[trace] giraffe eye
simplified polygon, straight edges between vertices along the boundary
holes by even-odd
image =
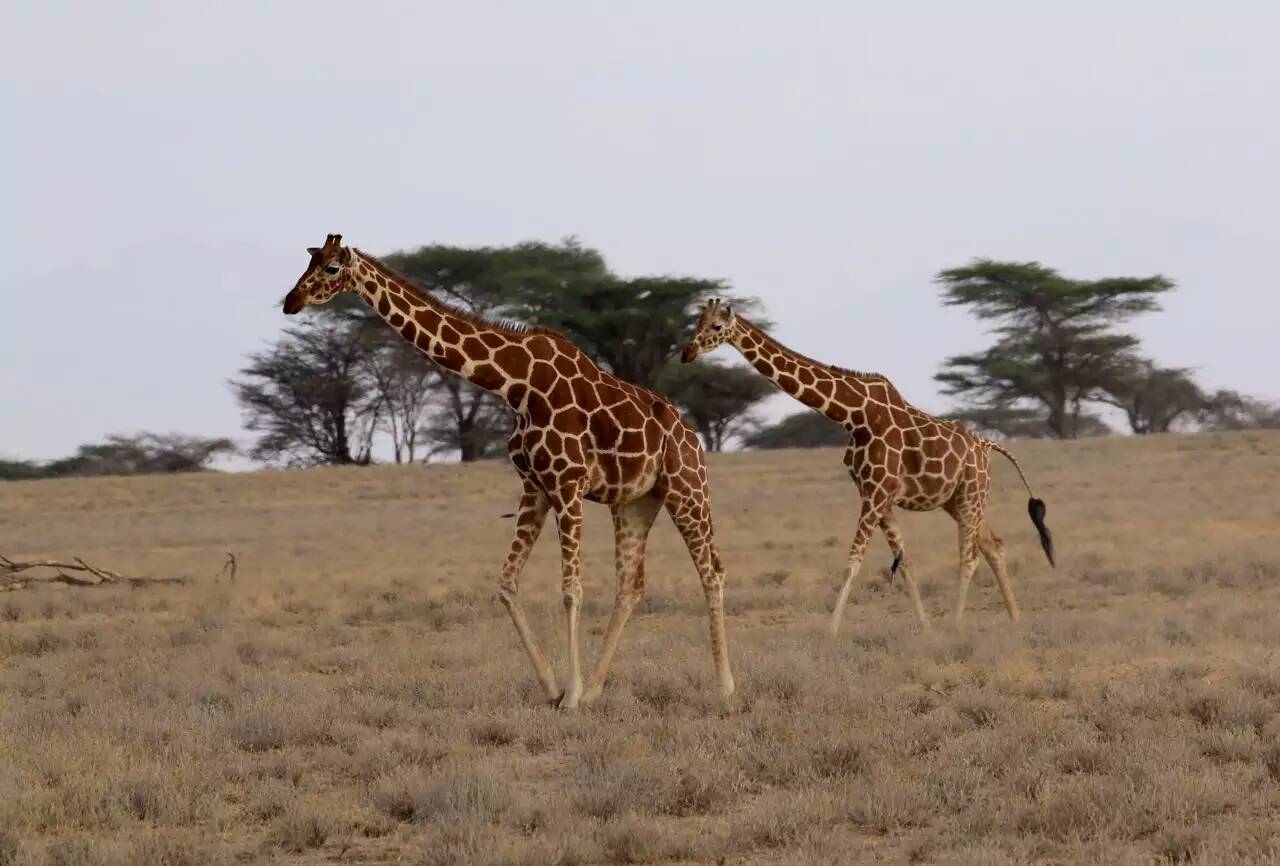
[[[337,265],[330,265],[325,268],[325,272],[330,275],[336,275],[340,270]]]
[[[717,332],[722,330],[723,329],[723,325],[718,323],[712,326],[712,330],[717,331]]]

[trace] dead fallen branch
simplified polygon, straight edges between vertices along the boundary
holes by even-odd
[[[0,591],[18,590],[34,584],[60,583],[70,586],[85,587],[122,584],[135,587],[142,586],[189,583],[190,579],[186,577],[176,577],[160,578],[122,575],[117,572],[90,564],[80,557],[74,557],[72,562],[50,560],[16,561],[0,554]]]

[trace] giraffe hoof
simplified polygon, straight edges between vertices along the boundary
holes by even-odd
[[[565,710],[577,709],[581,698],[580,694],[571,694],[567,692],[562,692],[558,697],[551,702],[551,706],[558,709]]]
[[[581,704],[586,705],[590,704],[597,700],[602,693],[602,686],[597,685],[587,688],[583,693],[580,700]]]
[[[559,708],[566,694],[563,691],[558,695],[548,700],[549,706],[553,708]]]

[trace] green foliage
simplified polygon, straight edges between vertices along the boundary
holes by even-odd
[[[809,411],[805,411],[786,416],[778,423],[760,428],[743,437],[744,447],[756,449],[806,448],[840,446],[849,444],[849,435],[842,426],[824,415]]]
[[[1039,408],[1053,437],[1073,437],[1084,432],[1074,420],[1088,416],[1081,405],[1096,400],[1136,362],[1137,337],[1115,331],[1117,326],[1137,314],[1158,309],[1157,297],[1175,285],[1163,276],[1073,281],[1038,263],[1003,262],[981,259],[964,267],[943,271],[938,276],[946,305],[966,307],[980,319],[995,322],[996,343],[983,352],[952,356],[936,377],[946,393],[963,398],[983,409]]]
[[[132,436],[114,435],[106,437],[103,442],[83,445],[71,456],[41,464],[30,461],[0,461],[0,480],[16,480],[73,476],[137,475],[205,471],[216,458],[237,453],[236,445],[229,439],[143,432]]]
[[[731,366],[707,360],[690,363],[671,363],[664,369],[657,383],[658,390],[668,395],[684,412],[703,440],[705,447],[711,451],[721,451],[725,443],[750,423],[750,409],[774,391],[773,384],[750,368],[743,366]]]
[[[695,320],[694,312],[707,298],[724,295],[727,287],[719,280],[686,277],[656,276],[625,279],[606,274],[587,279],[565,281],[561,284],[525,285],[512,311],[518,317],[560,331],[605,368],[622,379],[646,387],[655,388],[670,359],[690,337]],[[739,300],[739,304],[749,308],[752,302]]]

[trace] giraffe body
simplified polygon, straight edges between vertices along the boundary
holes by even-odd
[[[993,533],[985,514],[990,487],[990,450],[995,450],[1011,460],[1026,484],[1020,465],[1005,448],[953,421],[937,417],[911,406],[885,377],[823,364],[793,352],[720,302],[712,300],[704,309],[693,337],[682,357],[687,362],[725,342],[733,344],[756,369],[800,402],[840,423],[851,435],[844,461],[861,496],[861,511],[831,623],[831,632],[836,634],[853,583],[875,530],[883,531],[893,553],[895,573],[900,572],[919,621],[927,628],[928,622],[907,558],[903,538],[894,516],[895,507],[915,511],[944,510],[957,522],[960,554],[959,589],[955,611],[957,621],[963,617],[968,587],[981,554],[994,571],[1011,620],[1020,616],[1007,573],[1003,542]],[[1032,496],[1029,508],[1047,556],[1053,561],[1051,537],[1043,522],[1044,503]]]
[[[437,363],[503,398],[516,416],[507,444],[509,457],[523,484],[514,535],[499,581],[499,597],[507,609],[547,697],[568,709],[599,695],[626,622],[643,592],[645,542],[658,512],[665,508],[680,531],[700,576],[708,608],[712,650],[722,695],[726,699],[735,688],[727,656],[723,615],[724,570],[714,540],[704,453],[697,436],[665,397],[620,380],[600,368],[566,338],[548,330],[491,322],[439,302],[361,251],[341,246],[341,236],[331,234],[322,248],[312,248],[310,265],[283,303],[286,314],[323,302],[343,291],[354,291],[405,339]],[[584,683],[578,634],[581,599],[580,562],[582,508],[585,501],[604,503],[613,511],[618,589],[602,648],[590,680]],[[519,577],[547,518],[553,512],[560,540],[569,672],[561,688],[536,643],[518,599]]]

